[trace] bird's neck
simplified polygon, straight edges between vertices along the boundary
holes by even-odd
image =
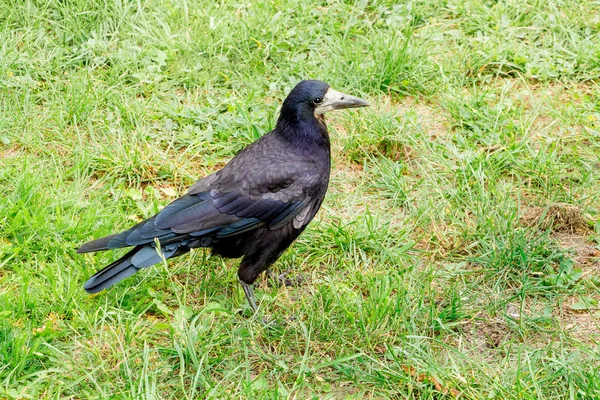
[[[329,154],[330,150],[330,141],[328,131],[323,116],[316,117],[312,115],[293,119],[282,117],[279,118],[275,131],[287,142],[288,142],[298,149],[303,149],[309,152],[324,152]]]

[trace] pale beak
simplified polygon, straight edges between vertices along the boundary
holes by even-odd
[[[320,115],[326,112],[340,109],[364,107],[369,106],[369,105],[366,101],[354,96],[349,95],[336,91],[331,88],[329,88],[325,94],[321,103],[316,106],[314,111],[316,115]]]

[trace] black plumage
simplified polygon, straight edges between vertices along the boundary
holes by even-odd
[[[251,307],[256,311],[256,305],[251,286],[261,272],[267,269],[302,232],[321,206],[328,186],[330,171],[330,141],[323,113],[335,109],[367,106],[363,100],[335,91],[322,81],[308,80],[299,83],[284,101],[275,129],[241,151],[222,169],[196,182],[185,195],[168,205],[156,215],[123,232],[86,243],[78,249],[78,253],[92,252],[133,246],[129,252],[91,277],[83,287],[90,293],[96,293],[120,281],[138,271],[162,261],[154,241],[159,241],[162,254],[165,258],[177,257],[196,247],[210,247],[214,253],[231,258],[243,257],[239,266],[238,275]]]

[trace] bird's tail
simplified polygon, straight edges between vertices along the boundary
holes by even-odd
[[[137,272],[140,269],[149,267],[160,262],[162,258],[153,245],[140,245],[135,247],[121,258],[108,265],[103,269],[92,276],[84,285],[84,289],[89,293],[96,293],[115,284]],[[164,248],[161,254],[166,258],[168,258],[182,254],[190,249],[174,247],[170,249]]]
[[[77,254],[83,253],[101,251],[109,249],[108,242],[119,234],[114,234],[105,237],[88,242],[84,244],[77,249]]]

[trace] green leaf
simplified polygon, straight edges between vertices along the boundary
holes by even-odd
[[[181,317],[186,320],[189,320],[193,315],[193,310],[191,307],[187,306],[182,306],[176,310],[175,313],[175,317],[177,318],[181,318]]]
[[[580,301],[576,302],[569,307],[574,310],[590,310],[597,309],[598,307],[598,300],[588,297],[580,297]]]
[[[260,391],[268,389],[269,385],[268,380],[264,377],[261,376],[254,380],[251,385],[254,390],[260,390]]]
[[[168,315],[173,315],[173,312],[169,309],[170,308],[166,305],[161,301],[157,299],[154,299],[154,302],[157,308],[164,313]]]
[[[571,305],[570,308],[574,310],[587,310],[590,308],[589,305],[582,301],[580,301]]]

